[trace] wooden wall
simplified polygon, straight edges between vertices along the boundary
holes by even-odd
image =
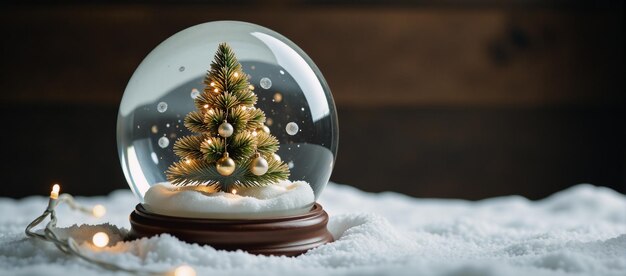
[[[32,193],[32,189],[46,190],[51,181],[61,181],[85,194],[102,193],[125,186],[115,151],[115,114],[125,86],[134,69],[153,47],[179,30],[206,21],[233,19],[261,24],[284,34],[306,51],[322,70],[333,91],[340,117],[340,152],[332,179],[371,191],[394,190],[417,196],[480,198],[502,194],[518,193],[535,198],[584,181],[626,191],[626,140],[624,80],[623,11],[621,3],[573,5],[551,0],[552,5],[519,4],[507,6],[484,1],[482,5],[423,5],[287,4],[281,1],[266,5],[250,3],[239,6],[191,4],[162,4],[14,5],[0,9],[0,32],[3,36],[0,70],[0,106],[5,125],[0,142],[5,145],[2,170],[6,180],[1,195],[22,196]]]

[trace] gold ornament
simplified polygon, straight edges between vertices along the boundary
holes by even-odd
[[[258,132],[264,132],[268,134],[270,134],[270,129],[266,126],[265,125],[261,127],[256,130]]]
[[[218,132],[220,136],[225,137],[229,137],[233,134],[234,130],[233,126],[225,120],[224,121],[218,128]]]
[[[278,154],[274,153],[272,157],[273,157],[273,159],[279,162],[281,162],[281,158]]]
[[[219,173],[223,176],[227,176],[231,175],[234,171],[236,167],[234,160],[229,157],[229,153],[227,152],[225,153],[224,153],[223,157],[219,159],[216,163],[216,168],[218,172]]]
[[[260,176],[265,174],[268,170],[269,166],[268,167],[268,162],[258,153],[256,153],[256,156],[253,160],[250,165],[250,171],[255,175]]]

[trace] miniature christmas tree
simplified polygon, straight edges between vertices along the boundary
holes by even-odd
[[[214,186],[222,191],[231,192],[234,188],[264,186],[286,179],[289,175],[289,169],[275,153],[279,148],[277,139],[269,133],[269,128],[263,124],[266,118],[264,112],[254,107],[257,98],[248,80],[249,76],[245,74],[233,51],[225,42],[219,46],[204,82],[206,86],[203,92],[195,100],[196,111],[189,113],[185,119],[185,126],[196,134],[179,138],[173,148],[175,153],[181,160],[171,165],[167,172],[167,178],[173,185],[207,185]]]

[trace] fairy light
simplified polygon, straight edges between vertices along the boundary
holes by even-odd
[[[214,91],[216,93],[218,93],[219,92],[218,88],[215,88]]]
[[[232,189],[231,193],[235,195],[237,194],[237,190],[236,189]]]
[[[99,204],[97,205],[95,205],[92,209],[92,215],[97,218],[99,218],[103,217],[106,213],[106,209],[103,205]]]
[[[53,244],[63,253],[77,257],[87,262],[105,269],[112,271],[124,272],[136,275],[142,275],[183,276],[196,276],[196,272],[192,267],[185,265],[180,266],[173,270],[160,271],[144,268],[128,268],[117,263],[99,259],[93,254],[83,252],[90,247],[81,247],[71,235],[67,237],[61,237],[56,234],[57,228],[57,218],[55,208],[60,204],[67,203],[71,209],[80,211],[98,217],[103,216],[106,212],[106,208],[101,205],[97,205],[91,208],[86,207],[76,203],[70,194],[59,194],[60,190],[60,184],[53,185],[47,207],[42,214],[29,223],[25,229],[25,233],[29,238],[41,240]],[[98,248],[103,248],[109,245],[110,241],[109,235],[105,232],[97,232],[92,237],[92,244]],[[48,217],[49,219],[42,230],[34,231],[33,229],[43,223]],[[122,237],[125,233],[119,231],[113,234]],[[237,193],[234,189],[232,193]]]
[[[185,161],[186,164],[190,164],[191,162],[191,160],[187,159]]]
[[[101,248],[106,247],[109,243],[110,240],[108,235],[106,233],[102,232],[98,232],[93,236],[92,241],[93,243],[96,247]]]
[[[211,82],[210,85],[212,87],[216,86],[215,85],[215,82]]]
[[[214,114],[214,113],[213,109],[211,109],[207,112],[210,114]]]
[[[235,72],[234,75],[234,77],[239,77],[239,73],[237,72]]]
[[[206,103],[203,107],[206,109],[210,108],[209,107],[208,103],[207,105]]]
[[[256,137],[258,135],[257,131],[253,131],[252,134],[252,135]]]
[[[273,99],[276,103],[280,103],[282,101],[283,97],[281,93],[278,92],[273,95]]]
[[[52,188],[52,190],[50,194],[50,198],[55,200],[58,199],[60,189],[60,185],[58,184],[54,184]]]
[[[186,265],[181,265],[174,270],[174,275],[177,276],[196,276],[196,272],[193,267]]]

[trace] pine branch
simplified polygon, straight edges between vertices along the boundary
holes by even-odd
[[[235,108],[230,110],[227,120],[234,128],[234,134],[237,134],[238,132],[246,129],[246,125],[248,124],[249,114],[240,108]],[[204,114],[204,125],[216,134],[219,127],[223,122],[225,118],[225,112],[221,110],[217,109],[212,109]]]
[[[240,90],[228,90],[231,91],[239,100],[240,104],[249,105],[255,105],[257,101],[257,97],[256,94],[249,89],[249,83],[246,81]]]
[[[194,104],[196,108],[196,109],[201,110],[215,107],[210,104],[209,98],[211,98],[211,91],[207,91],[206,87],[203,92],[198,95],[194,100]]]
[[[241,99],[239,100],[243,100],[248,96],[244,96],[249,89],[249,85],[250,85],[248,81],[249,77],[248,75],[239,70],[237,70],[237,76],[231,75],[231,77],[228,82],[228,86],[225,88],[230,92],[236,94],[236,96]],[[254,97],[254,94],[250,95]]]
[[[180,185],[184,186],[189,185],[219,185],[220,174],[216,170],[215,166],[208,162],[195,160],[190,162],[180,161],[173,164],[168,168],[167,175],[168,181],[175,185]]]
[[[258,132],[257,137],[257,151],[261,154],[265,156],[271,156],[273,153],[277,151],[279,147],[278,144],[278,140],[273,136],[267,133],[263,132]]]
[[[207,100],[209,107],[216,108],[218,108],[222,110],[231,109],[235,107],[240,104],[242,104],[240,100],[232,94],[227,92],[225,93],[221,93],[215,96],[210,96]]]
[[[204,156],[200,149],[200,146],[205,136],[203,135],[197,135],[193,136],[185,136],[178,139],[177,140],[174,145],[173,148],[174,153],[182,159],[184,160],[197,159],[202,159]]]
[[[243,131],[228,140],[228,144],[227,149],[230,155],[230,157],[237,161],[242,161],[250,158],[253,156],[256,144],[254,137],[249,131]]]
[[[204,140],[199,147],[201,152],[203,155],[203,160],[210,162],[214,162],[223,156],[225,149],[225,145],[222,139],[217,137],[210,137]]]
[[[243,175],[239,176],[239,180],[233,184],[238,187],[253,187],[264,186],[268,183],[275,183],[281,180],[287,179],[289,176],[289,171],[288,167],[285,163],[277,161],[273,159],[269,159],[268,163],[269,167],[267,172],[260,176],[255,175],[249,170],[244,171]],[[248,166],[251,163],[247,163]]]
[[[220,175],[214,165],[208,162],[177,162],[170,166],[167,173],[167,179],[174,185],[217,185],[223,191],[230,192],[233,188],[252,187],[264,186],[271,183],[275,183],[281,180],[289,178],[289,170],[286,164],[272,159],[268,163],[269,167],[267,172],[263,175],[257,176],[251,173],[249,169],[250,164],[250,160],[243,162],[241,166],[237,166],[235,170],[231,176],[225,177]]]
[[[217,128],[212,128],[208,126],[207,125],[204,121],[205,115],[203,114],[199,111],[194,111],[192,112],[191,112],[185,117],[184,122],[185,127],[191,131],[197,133],[204,133],[208,134],[212,133],[216,133]]]
[[[251,110],[250,109],[249,116],[247,128],[248,129],[255,129],[262,128],[266,119],[265,114],[261,109],[256,108]]]
[[[226,67],[227,68],[231,68],[236,66],[240,66],[239,62],[238,62],[232,49],[227,43],[221,43],[218,47],[216,54],[214,58],[214,63],[215,67],[222,68]]]

